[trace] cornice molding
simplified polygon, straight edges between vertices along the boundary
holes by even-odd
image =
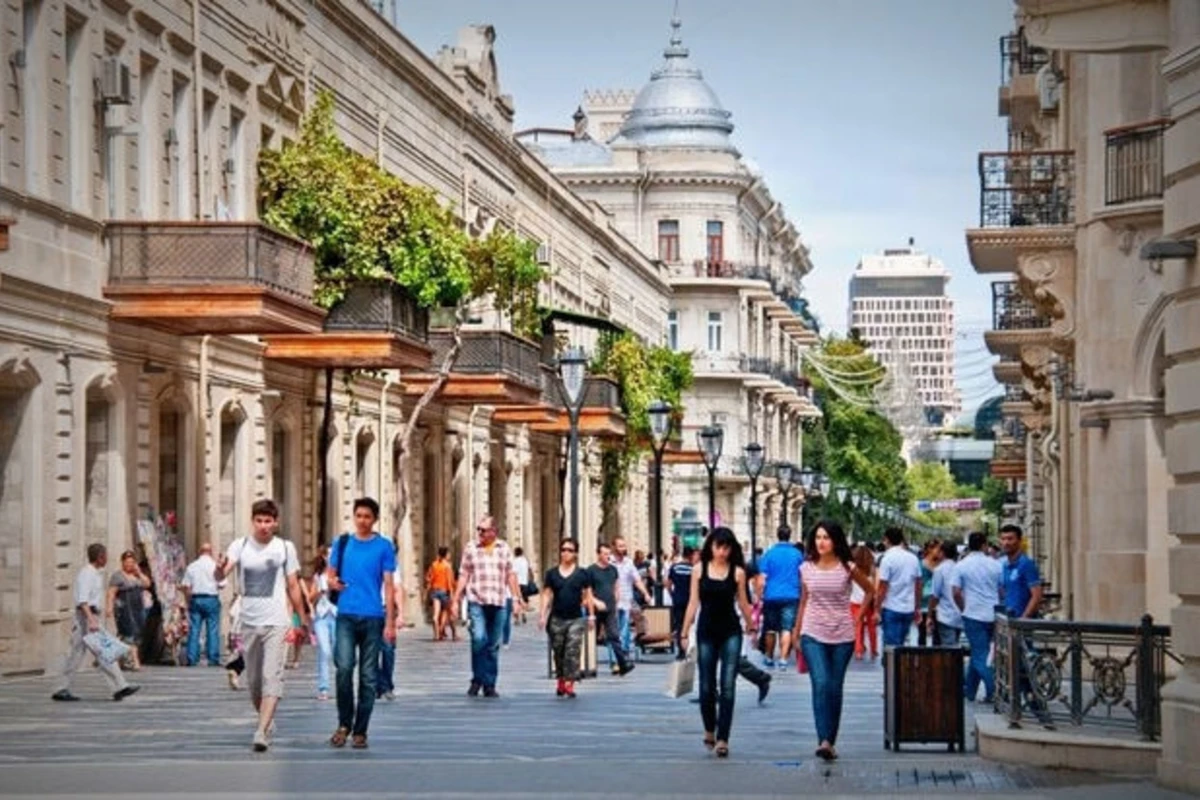
[[[1079,417],[1081,421],[1088,420],[1130,420],[1165,417],[1165,403],[1164,399],[1146,398],[1134,398],[1126,400],[1101,402],[1094,402],[1079,406]]]

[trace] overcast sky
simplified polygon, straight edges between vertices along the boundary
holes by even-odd
[[[981,332],[990,322],[990,282],[974,274],[967,257],[963,229],[978,223],[977,152],[1005,148],[1005,123],[996,113],[1000,72],[998,39],[1012,27],[1012,0],[679,0],[683,37],[693,60],[733,116],[735,141],[744,156],[756,162],[812,252],[814,270],[805,280],[808,296],[827,329],[845,329],[848,279],[861,254],[904,245],[909,237],[949,266],[959,325],[959,375],[966,409],[996,390],[985,367]],[[604,4],[562,0],[396,0],[398,29],[430,55],[467,24],[488,22],[496,27],[498,72],[503,90],[514,95],[518,127],[567,126],[585,88],[640,88],[660,61],[675,0],[608,0]]]

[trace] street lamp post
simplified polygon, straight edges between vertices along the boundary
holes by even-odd
[[[787,510],[794,469],[793,465],[787,462],[781,462],[776,465],[776,476],[778,485],[782,493],[782,500],[779,523],[780,527],[787,527]]]
[[[723,429],[717,426],[710,425],[699,431],[697,435],[698,441],[708,475],[709,526],[709,534],[716,526],[715,491],[715,471],[722,453],[723,439]]]
[[[648,411],[654,458],[654,480],[655,486],[652,507],[654,535],[659,554],[656,560],[659,572],[655,585],[656,605],[663,606],[663,587],[665,575],[665,549],[662,536],[662,460],[665,447],[671,429],[670,405],[660,400],[655,400],[649,407]]]
[[[579,416],[584,396],[584,387],[586,375],[586,356],[582,348],[570,347],[559,359],[560,376],[569,419],[569,457],[571,509],[570,532],[572,538],[579,542]]]
[[[750,561],[755,561],[756,555],[757,481],[761,474],[764,464],[764,449],[762,445],[757,443],[749,443],[744,448],[744,466],[751,485],[750,510]]]

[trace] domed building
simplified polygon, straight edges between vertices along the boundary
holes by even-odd
[[[685,401],[682,441],[686,452],[667,458],[679,462],[667,469],[663,530],[687,509],[708,520],[707,472],[695,463],[696,433],[710,423],[724,428],[723,454],[717,473],[716,522],[733,526],[740,539],[750,541],[750,486],[741,464],[744,445],[762,443],[767,461],[801,464],[803,418],[819,414],[801,378],[801,353],[817,339],[801,281],[813,266],[798,231],[771,193],[761,172],[741,155],[733,140],[734,120],[684,46],[680,21],[674,18],[662,62],[641,90],[586,91],[570,128],[536,128],[518,133],[516,138],[584,198],[597,202],[640,250],[667,266],[674,295],[663,325],[667,345],[693,354],[696,383]],[[783,509],[768,477],[759,483],[756,544],[769,543],[777,520],[797,521],[798,507]],[[630,507],[621,514],[645,514],[644,510]],[[612,303],[630,301],[613,295]]]

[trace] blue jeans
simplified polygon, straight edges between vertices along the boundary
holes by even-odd
[[[336,620],[336,632],[334,658],[336,670],[336,681],[339,727],[350,729],[352,734],[366,735],[376,696],[376,685],[380,646],[383,639],[384,618],[339,614]],[[355,704],[354,677],[356,661],[359,675],[357,709]]]
[[[325,693],[330,692],[330,668],[333,658],[333,646],[336,623],[336,617],[332,615],[315,618],[313,625],[315,635],[317,639],[317,684],[318,692]]]
[[[395,647],[395,643],[385,639],[380,642],[378,671],[376,678],[376,691],[378,697],[394,691]]]
[[[187,645],[187,657],[189,665],[194,666],[198,664],[200,656],[200,632],[201,624],[206,625],[206,655],[210,666],[218,666],[220,662],[220,600],[216,595],[193,596],[189,602],[189,631]]]
[[[894,647],[903,646],[906,642],[913,623],[914,614],[897,612],[884,608],[881,615],[881,622],[883,641],[883,647],[893,646]]]
[[[823,643],[803,634],[800,643],[802,653],[808,665],[812,690],[812,701],[816,728],[819,741],[836,745],[843,705],[843,692],[846,673],[854,652],[854,642]]]
[[[618,614],[617,619],[622,649],[627,654],[632,653],[631,609],[618,609]]]
[[[507,614],[505,606],[486,605],[470,602],[468,606],[469,629],[471,642],[472,682],[484,688],[494,688],[498,680],[499,666],[499,653]]]
[[[723,640],[710,640],[699,636],[697,640],[699,684],[701,712],[705,733],[715,732],[716,741],[728,742],[730,734],[734,708],[737,678],[742,646],[742,636],[740,631]],[[718,662],[720,667],[718,685]]]
[[[962,632],[960,628],[955,627],[939,622],[937,625],[938,639],[940,646],[958,646]]]
[[[994,697],[994,672],[987,662],[992,646],[994,635],[994,622],[984,622],[963,617],[964,632],[970,647],[965,686],[966,697],[970,702],[976,699],[979,684],[982,680],[985,687],[985,700],[991,702]]]
[[[506,646],[510,643],[512,628],[513,604],[512,598],[506,599],[505,610],[505,620],[502,638],[503,645]]]

